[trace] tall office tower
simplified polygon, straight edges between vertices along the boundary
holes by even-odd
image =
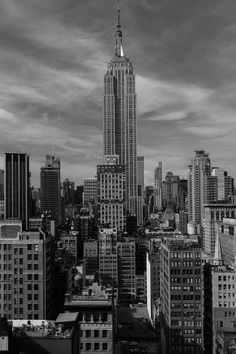
[[[97,168],[98,199],[98,217],[99,223],[101,227],[105,226],[112,228],[117,227],[117,231],[124,231],[126,223],[125,200],[125,171],[124,166],[119,164],[119,157],[111,155],[104,158],[105,162],[103,165],[98,165]]]
[[[125,237],[121,241],[117,243],[118,265],[118,295],[119,301],[123,301],[126,302],[135,300],[136,296],[136,282],[135,273],[136,275],[135,266],[135,240],[131,238]]]
[[[162,161],[159,161],[157,166],[154,171],[154,193],[153,191],[154,199],[154,207],[155,211],[158,211],[162,209]]]
[[[1,275],[1,286],[0,290],[1,296],[1,304],[0,313],[1,317],[6,316],[10,319],[40,319],[44,318],[49,319],[53,319],[53,269],[52,238],[41,231],[33,232],[29,231],[25,232],[21,232],[21,224],[13,221],[0,222],[0,253]]]
[[[46,155],[45,167],[41,167],[40,174],[40,206],[41,212],[46,212],[46,211],[50,212],[53,218],[60,224],[62,218],[61,211],[61,193],[60,170],[60,159],[52,155]]]
[[[175,238],[169,238],[165,237],[161,245],[160,268],[160,291],[161,313],[161,332],[162,354],[189,353],[202,353],[203,349],[203,337],[202,328],[203,324],[202,311],[202,291],[201,250],[197,242],[183,237]]]
[[[174,174],[170,171],[166,173],[165,180],[163,183],[163,203],[165,207],[165,208],[170,209],[174,211],[177,211],[179,206],[179,190],[180,180],[179,176],[172,175]]]
[[[214,255],[215,249],[215,242],[217,230],[217,223],[222,223],[224,218],[235,218],[236,214],[236,204],[224,203],[220,202],[218,203],[204,204],[205,212],[204,211],[205,217],[203,220],[203,243],[202,247],[204,252],[212,256]]]
[[[120,11],[118,7],[118,21],[116,35],[115,53],[112,59],[108,64],[106,73],[104,79],[104,155],[118,155],[120,164],[125,166],[126,180],[126,207],[129,214],[136,215],[137,183],[136,167],[137,163],[136,121],[136,104],[135,77],[132,62],[125,56],[122,45],[122,34],[120,22]]]
[[[115,289],[117,288],[118,284],[118,268],[117,245],[117,229],[104,228],[99,230],[99,274],[100,280],[102,285],[108,286],[109,285]]]
[[[207,194],[206,189],[207,181],[207,177],[211,175],[211,164],[209,154],[204,151],[200,150],[195,152],[195,156],[191,159],[191,163],[189,166],[188,191],[188,217],[189,221],[196,229],[195,233],[200,234],[201,230],[202,222],[203,217],[204,219],[204,205],[207,201]]]
[[[4,170],[0,169],[0,200],[4,200]]]
[[[29,156],[24,153],[5,153],[5,177],[4,181],[5,207],[5,219],[17,219],[22,220],[24,230],[28,228],[29,210],[29,203],[30,183],[29,160]]]
[[[137,223],[140,227],[143,223],[143,216],[144,196],[144,157],[142,156],[138,156],[137,159],[137,203]]]
[[[71,181],[67,178],[63,181],[62,185],[64,201],[64,205],[67,206],[69,204],[74,204],[74,197],[75,185],[73,181]]]
[[[98,195],[97,178],[86,178],[88,179],[84,179],[83,198],[83,204],[89,204],[87,203],[97,204]]]

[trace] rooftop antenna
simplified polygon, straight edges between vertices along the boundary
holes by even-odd
[[[124,57],[124,53],[122,45],[122,35],[120,19],[120,4],[119,0],[117,0],[117,25],[116,38],[115,55],[119,57]]]
[[[52,154],[55,158],[55,144],[53,144]]]

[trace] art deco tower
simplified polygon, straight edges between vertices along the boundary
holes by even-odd
[[[133,70],[132,62],[125,56],[122,45],[122,34],[120,22],[120,10],[118,5],[118,19],[116,35],[115,51],[114,56],[108,64],[106,73],[104,79],[104,155],[118,155],[120,164],[125,165],[126,181],[126,205],[128,212],[132,215],[136,215],[137,178],[136,173],[137,148],[136,137],[136,104],[135,77]]]

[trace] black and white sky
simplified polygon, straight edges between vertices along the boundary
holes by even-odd
[[[83,183],[83,178],[95,176],[96,165],[102,157],[103,143],[102,135],[103,123],[103,80],[107,63],[113,55],[116,26],[116,5],[114,0],[0,0],[0,148],[1,156],[0,167],[3,167],[3,153],[11,151],[26,151],[30,156],[30,167],[32,174],[32,183],[37,186],[39,182],[39,171],[45,159],[45,155],[51,152],[54,144],[56,153],[61,158],[62,178],[68,177],[78,183]],[[163,161],[164,172],[169,170],[186,177],[189,163],[195,149],[203,149],[210,153],[213,165],[224,167],[232,176],[236,174],[235,154],[236,136],[236,0],[121,0],[121,19],[125,54],[132,60],[136,75],[138,138],[138,155],[145,155],[146,183],[152,183],[153,171],[159,160]]]

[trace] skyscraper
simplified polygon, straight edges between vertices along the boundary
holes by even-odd
[[[4,184],[5,192],[4,190],[5,200],[5,219],[17,219],[22,220],[23,228],[28,228],[29,210],[29,192],[30,184],[29,161],[29,156],[24,153],[5,153],[5,179]]]
[[[159,161],[157,166],[154,171],[154,189],[153,193],[154,197],[154,207],[155,211],[161,210],[162,206],[162,161]]]
[[[49,211],[55,219],[59,222],[61,221],[61,207],[60,174],[60,160],[54,156],[50,155],[46,155],[45,167],[41,167],[40,176],[40,203],[41,212]]]
[[[124,53],[122,45],[122,34],[120,22],[120,10],[118,6],[118,19],[116,35],[115,53],[112,59],[108,64],[106,73],[104,79],[104,155],[118,155],[120,164],[125,166],[126,178],[126,205],[128,212],[132,215],[136,215],[137,179],[136,173],[137,155],[136,130],[136,105],[135,76],[133,70],[132,62],[128,59]]]
[[[209,154],[204,151],[200,150],[201,151],[195,151],[195,155],[192,159],[189,168],[188,191],[188,206],[189,220],[192,224],[198,228],[197,232],[200,233],[200,226],[202,226],[202,220],[204,217],[204,205],[207,201],[207,179],[211,174],[211,164]]]

